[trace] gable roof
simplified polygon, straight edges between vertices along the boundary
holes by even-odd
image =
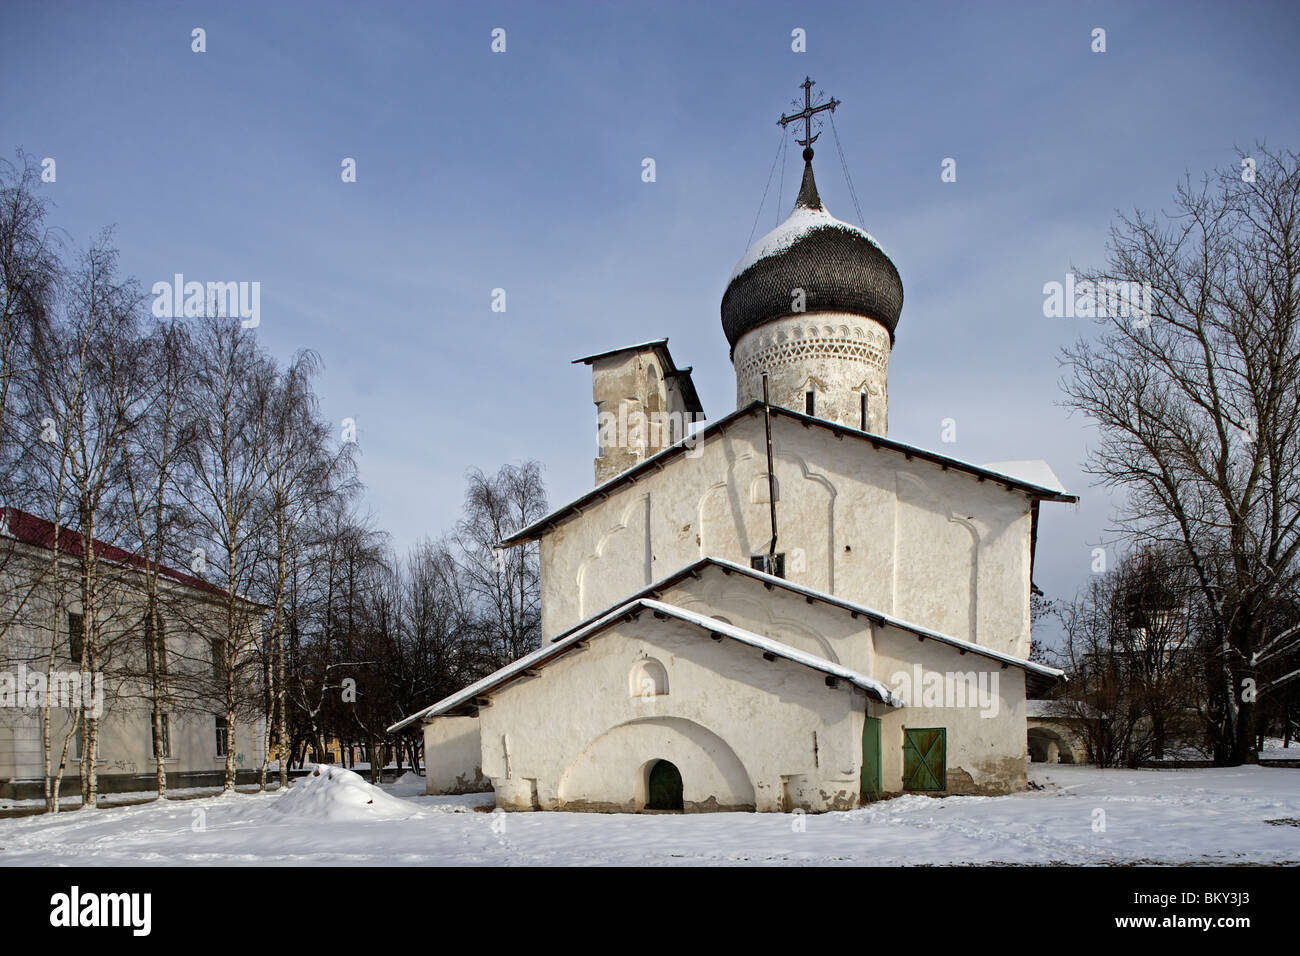
[[[0,508],[0,534],[28,545],[52,552],[55,548],[56,529],[54,523],[15,508]],[[98,539],[92,539],[92,552],[98,560],[143,572],[154,567],[154,563],[137,554]],[[228,591],[197,577],[159,564],[157,574],[176,583],[222,598],[228,597]],[[72,558],[81,558],[83,554],[83,536],[79,533],[64,526],[58,530],[58,550]],[[263,605],[245,598],[241,598],[245,603]]]
[[[457,710],[473,707],[475,698],[500,688],[522,677],[528,676],[616,624],[634,617],[647,610],[662,619],[671,618],[694,626],[714,637],[724,637],[761,650],[767,655],[781,658],[847,682],[881,703],[894,707],[902,707],[903,703],[882,682],[825,659],[728,623],[660,601],[642,597],[631,600],[576,628],[458,692],[390,726],[387,732],[395,732],[418,720],[439,716],[448,716]]]
[[[624,485],[633,484],[648,473],[662,469],[670,462],[682,457],[707,437],[725,432],[726,428],[740,420],[761,413],[766,405],[761,401],[754,401],[684,437],[675,443],[604,482],[578,498],[558,508],[502,540],[497,547],[502,548],[541,538],[556,525],[576,514],[592,503],[609,497]],[[1042,500],[1075,503],[1079,499],[1060,488],[1045,487],[1001,472],[952,458],[911,445],[769,404],[767,407],[774,418],[787,418],[800,423],[806,428],[822,428],[839,437],[850,437],[870,445],[874,450],[884,449],[904,455],[907,460],[916,458],[969,475],[981,482],[988,481],[1004,485],[1008,491],[1019,492],[1036,501]]]
[[[634,594],[628,600],[643,598],[657,599],[661,593],[691,577],[698,577],[700,570],[712,567],[727,575],[739,575],[754,581],[768,589],[779,588],[803,597],[808,603],[819,602],[840,608],[855,617],[862,616],[878,626],[890,626],[913,634],[920,638],[934,640],[953,647],[962,653],[971,653],[997,661],[1003,665],[1017,667],[1036,678],[1034,690],[1045,689],[1067,677],[1063,670],[1034,662],[928,628],[809,587],[716,557],[704,557]],[[562,640],[584,624],[579,624],[575,628],[557,635],[552,641]]]

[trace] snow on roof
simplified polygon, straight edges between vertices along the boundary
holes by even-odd
[[[524,541],[540,538],[556,522],[574,512],[579,513],[589,501],[607,498],[617,486],[635,480],[685,452],[694,449],[707,438],[721,433],[735,421],[759,411],[765,406],[761,400],[756,400],[722,417],[702,426],[671,445],[631,466],[568,503],[560,506],[499,542],[497,548],[509,547]],[[775,405],[768,405],[773,417],[787,417],[808,425],[826,429],[838,435],[849,435],[868,442],[876,449],[885,448],[976,476],[981,480],[990,479],[1012,485],[1031,496],[1072,503],[1077,502],[1077,497],[1054,487],[1041,486],[1014,476],[933,452],[921,447],[839,424]]]
[[[766,234],[747,250],[734,269],[729,281],[733,280],[760,260],[784,251],[815,229],[826,227],[839,228],[863,236],[884,253],[884,249],[876,239],[864,230],[831,216],[824,208],[813,208],[797,205],[789,217],[774,229]]]
[[[809,598],[833,604],[891,626],[917,635],[949,644],[961,650],[987,657],[1036,673],[1057,678],[1065,677],[1065,672],[1059,669],[1026,660],[940,632],[796,583],[741,565],[719,558],[706,558],[708,563],[761,580],[766,584],[781,587]]]
[[[1066,494],[1063,484],[1046,461],[1035,458],[1035,460],[1019,460],[989,463],[979,467],[1028,484]]]
[[[526,671],[543,666],[586,639],[599,633],[630,614],[643,610],[682,621],[713,633],[719,634],[782,658],[846,681],[891,707],[902,707],[903,703],[881,682],[833,662],[731,624],[649,598],[636,598],[530,653],[456,693],[390,726],[387,732],[394,732],[418,720],[447,713],[471,701],[476,697],[521,675]]]
[[[884,683],[821,657],[797,649],[778,641],[702,614],[650,599],[642,599],[643,606],[694,624],[703,629],[723,634],[733,639],[808,667],[845,680],[891,707],[903,707],[903,702],[890,691]]]

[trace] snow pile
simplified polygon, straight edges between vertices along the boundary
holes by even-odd
[[[338,822],[357,822],[377,820],[404,820],[420,814],[410,803],[397,798],[370,784],[357,774],[340,766],[317,765],[312,774],[294,781],[288,791],[275,802],[272,809],[281,813],[302,817],[309,817]]]
[[[864,230],[837,219],[823,209],[814,209],[802,206],[797,206],[787,219],[753,245],[737,264],[730,278],[734,279],[760,260],[784,251],[815,230],[828,227],[841,229],[865,238],[883,252],[883,248],[877,240]]]
[[[404,797],[425,795],[427,788],[427,782],[425,777],[412,771],[407,771],[385,788],[388,793],[394,796]]]

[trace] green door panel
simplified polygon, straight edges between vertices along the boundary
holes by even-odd
[[[946,728],[904,728],[903,765],[903,787],[908,790],[929,791],[944,790],[946,785]]]
[[[881,722],[879,718],[866,717],[864,721],[862,745],[862,761],[860,793],[862,801],[867,802],[877,800],[881,797]]]

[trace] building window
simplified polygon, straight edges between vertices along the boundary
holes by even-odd
[[[85,742],[85,732],[84,723],[79,716],[74,736],[74,755],[78,760],[83,757]]]
[[[77,664],[81,662],[84,650],[84,619],[82,615],[68,612],[67,619],[70,659]]]
[[[868,431],[868,397],[866,393],[860,394],[861,431]]]
[[[165,637],[165,625],[160,615],[146,615],[144,622],[145,641],[147,660],[147,673],[161,676],[167,674],[167,657]],[[157,632],[153,631],[155,619],[158,623]]]
[[[905,790],[928,791],[940,791],[946,789],[946,728],[930,728],[920,729],[904,728],[903,785]]]
[[[211,640],[213,676],[220,688],[225,686],[228,678],[227,657],[227,642],[224,638]]]
[[[159,757],[163,759],[171,758],[173,755],[171,744],[170,729],[170,716],[167,712],[158,715],[160,722],[160,736],[158,742],[160,753],[155,752],[155,757]]]
[[[668,694],[668,675],[662,663],[653,658],[644,658],[636,662],[631,671],[629,685],[630,696],[638,699],[651,700]]]
[[[784,553],[779,553],[772,555],[764,554],[751,556],[751,568],[781,578],[785,577]]]
[[[815,415],[815,391],[808,391],[805,395],[805,410],[807,415],[811,416]]]
[[[220,715],[214,716],[214,724],[216,747],[216,756],[223,757],[227,755],[229,736],[229,732],[225,717]]]

